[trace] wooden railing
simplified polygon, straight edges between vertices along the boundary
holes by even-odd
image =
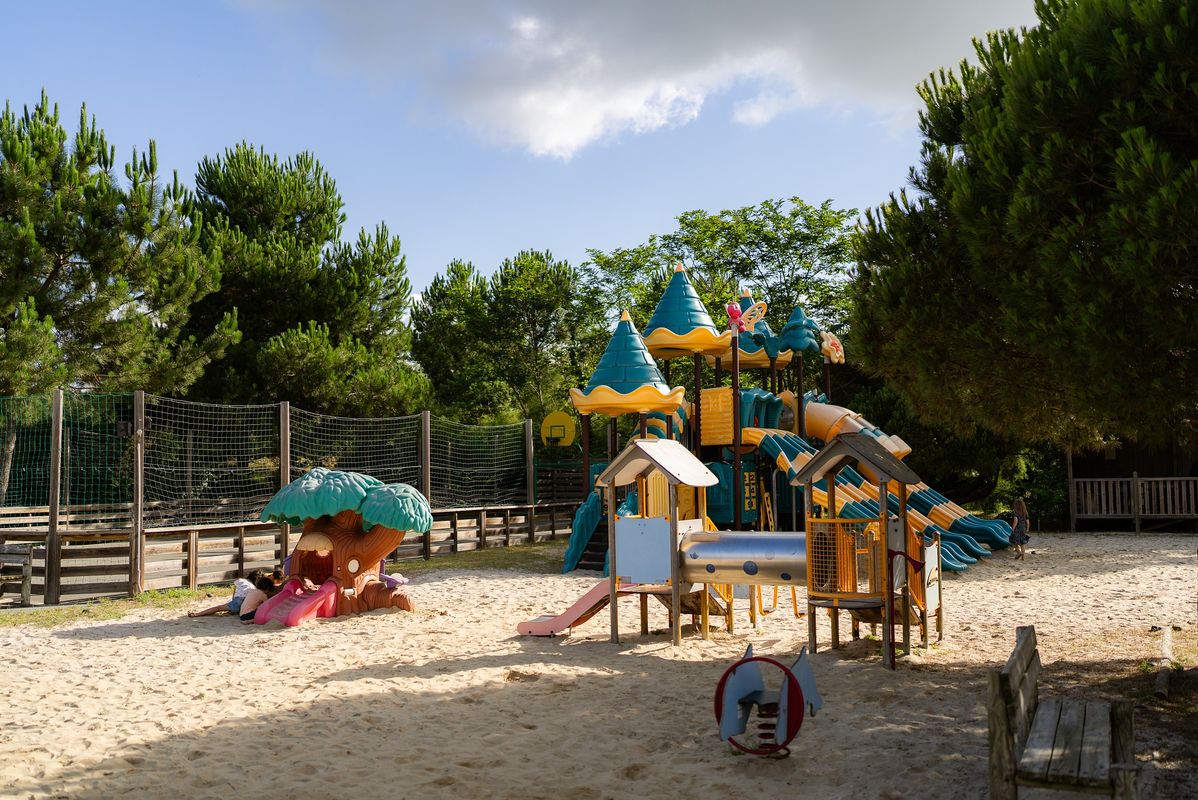
[[[45,596],[49,571],[51,587],[63,601],[105,596],[129,595],[135,586],[140,590],[203,586],[228,582],[254,568],[270,568],[280,564],[299,537],[300,530],[269,523],[254,522],[146,528],[140,540],[142,574],[139,586],[131,572],[132,522],[126,509],[123,518],[108,506],[90,513],[79,507],[79,517],[59,533],[57,552],[48,554],[45,509],[4,509],[0,521],[11,520],[22,526],[0,528],[0,537],[10,542],[34,542],[33,594]],[[391,555],[396,560],[424,559],[485,548],[517,545],[569,536],[576,500],[550,503],[433,510],[434,524],[429,532],[411,536]],[[47,563],[58,567],[47,571]]]
[[[1167,520],[1198,519],[1198,477],[1141,478],[1135,473],[1129,478],[1074,479],[1070,488],[1071,524],[1078,519],[1132,519],[1136,531],[1140,530],[1142,519]]]

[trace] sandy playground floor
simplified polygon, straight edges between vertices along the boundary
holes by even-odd
[[[723,670],[752,642],[759,653],[791,659],[806,640],[806,625],[787,610],[773,613],[754,632],[741,612],[735,635],[718,631],[708,643],[691,633],[676,650],[665,635],[639,636],[635,598],[622,601],[625,643],[609,644],[606,611],[568,637],[540,639],[515,636],[517,622],[565,607],[595,582],[594,576],[443,570],[421,576],[409,587],[421,610],[322,621],[295,629],[238,625],[228,617],[189,619],[173,611],[141,611],[115,622],[0,629],[0,797],[138,798],[145,797],[318,797],[590,799],[639,797],[982,798],[987,791],[985,668],[1007,657],[1017,624],[1036,624],[1045,668],[1041,691],[1136,697],[1137,747],[1153,794],[1160,797],[1198,797],[1197,681],[1192,670],[1175,680],[1177,700],[1162,704],[1150,695],[1160,636],[1150,625],[1179,625],[1177,655],[1195,654],[1195,536],[1041,535],[1023,564],[1002,553],[946,582],[947,639],[927,657],[912,657],[891,674],[878,665],[876,642],[864,640],[814,658],[825,707],[805,724],[788,760],[763,760],[737,754],[719,741],[712,715],[712,692]],[[652,626],[665,629],[665,610],[653,609]]]

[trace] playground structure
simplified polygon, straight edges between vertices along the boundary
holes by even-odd
[[[406,484],[384,484],[371,476],[316,467],[280,490],[262,511],[261,520],[303,525],[303,532],[288,561],[286,581],[278,593],[260,606],[254,618],[256,625],[278,620],[290,627],[317,617],[332,617],[389,607],[413,610],[409,597],[381,573],[381,562],[411,531],[424,532],[431,527],[432,517],[425,497]]]
[[[669,595],[674,642],[679,641],[678,617],[693,596],[707,632],[706,606],[718,598],[729,626],[733,594],[729,585],[808,587],[808,613],[826,607],[833,616],[833,647],[838,646],[838,614],[849,611],[857,635],[859,623],[904,625],[904,641],[910,644],[909,624],[918,624],[927,644],[932,626],[941,634],[940,570],[960,571],[1008,543],[1010,528],[1002,521],[978,519],[927,486],[901,462],[912,449],[850,410],[830,404],[832,364],[845,362],[842,344],[796,307],[777,336],[765,322],[768,306],[746,292],[729,307],[729,330],[718,331],[682,268],[678,266],[641,337],[625,311],[587,387],[571,390],[571,401],[582,418],[583,471],[587,498],[576,514],[564,572],[584,562],[608,572],[613,641],[618,639],[617,598],[633,593]],[[607,466],[590,464],[590,416],[607,415]],[[524,623],[520,631],[550,636],[589,619],[596,611],[588,604],[581,614],[549,624]],[[804,390],[802,351],[819,352],[823,362],[823,390]],[[691,356],[695,383],[688,403],[684,386],[670,388],[670,361]],[[674,439],[669,470],[644,457],[643,441]],[[641,554],[648,544],[624,545],[637,525],[645,542],[655,536],[653,569],[642,572]],[[615,419],[625,413],[638,416],[629,447],[621,451]],[[715,480],[702,475],[692,484],[682,477],[681,452],[688,452]],[[761,369],[763,388],[744,388],[742,369]],[[703,360],[714,367],[716,386],[703,386]],[[792,370],[791,390],[781,391],[780,370]],[[749,611],[755,623],[759,592],[749,592]],[[892,661],[892,637],[888,633],[884,656]],[[632,561],[625,561],[620,546],[632,547]]]

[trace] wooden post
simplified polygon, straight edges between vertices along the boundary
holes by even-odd
[[[582,497],[585,502],[593,488],[590,481],[590,447],[591,427],[589,414],[582,414],[580,418],[581,419],[582,475]]]
[[[669,358],[662,358],[662,369],[664,381],[666,382],[667,386],[670,384],[671,378],[670,371],[671,363]]]
[[[1139,797],[1139,768],[1135,761],[1133,702],[1125,699],[1118,699],[1111,702],[1112,767],[1114,787],[1113,797],[1130,799]]]
[[[133,394],[133,442],[134,446],[132,523],[130,535],[130,595],[141,593],[143,586],[144,539],[145,449],[145,398],[144,391],[138,390]]]
[[[50,478],[45,565],[45,584],[43,588],[44,603],[48,605],[58,604],[60,600],[61,562],[61,542],[59,534],[59,502],[62,455],[62,437],[63,393],[62,389],[55,389],[51,399],[51,413]]]
[[[642,440],[647,439],[647,413],[643,411],[639,413],[639,434]]]
[[[279,406],[279,489],[287,486],[291,481],[290,458],[290,416],[289,401],[280,401]],[[290,524],[284,522],[279,525],[279,563],[281,568],[289,555],[290,543]]]
[[[456,554],[459,550],[458,542],[459,538],[459,533],[458,529],[459,525],[459,519],[457,510],[456,511],[451,512],[451,552]]]
[[[184,475],[185,503],[187,519],[190,523],[193,509],[193,474],[194,430],[190,428],[186,431],[185,450],[185,471]]]
[[[243,525],[236,528],[237,544],[238,577],[244,577],[245,571],[245,529]]]
[[[187,557],[187,580],[188,588],[192,590],[196,589],[198,585],[198,563],[199,541],[199,534],[198,530],[192,530],[188,532]]]
[[[668,497],[668,510],[670,545],[671,605],[670,614],[673,646],[681,645],[681,589],[680,585],[681,575],[680,555],[678,547],[678,505],[677,486],[672,480],[669,484]]]
[[[615,485],[610,483],[605,489],[607,501],[609,570],[610,641],[619,644],[618,590],[619,580],[615,535],[616,519]]]
[[[1065,453],[1066,474],[1067,488],[1067,494],[1069,509],[1069,532],[1076,532],[1076,488],[1073,477],[1072,448],[1066,448]]]
[[[739,385],[739,342],[738,331],[735,325],[730,325],[732,334],[731,341],[732,362],[731,373],[733,440],[733,479],[732,483],[734,510],[733,531],[743,530],[743,515],[744,495],[741,454],[740,396]]]
[[[1141,530],[1141,509],[1142,505],[1141,498],[1141,486],[1137,470],[1132,473],[1131,499],[1134,521],[1134,531],[1138,534]]]
[[[1018,791],[1015,781],[1017,762],[1014,750],[1013,733],[1010,729],[1007,713],[1007,703],[1015,701],[1007,697],[1010,693],[1003,690],[1001,675],[999,669],[991,668],[988,673],[989,690],[988,719],[990,757],[989,762],[989,797],[993,800],[1017,800]]]
[[[511,543],[511,523],[510,508],[504,508],[503,513],[504,539],[504,547],[510,547]]]
[[[797,386],[795,393],[797,400],[797,429],[798,435],[802,438],[806,438],[805,410],[804,391],[804,358],[801,350],[796,354],[795,361],[797,368]]]
[[[528,527],[527,540],[527,544],[535,544],[536,540],[536,506],[529,504],[527,511],[526,522]]]
[[[608,451],[608,457],[609,463],[613,460],[618,451],[618,443],[617,418],[613,416],[609,418],[607,439]]]
[[[431,489],[431,412],[425,409],[421,414],[421,454],[420,491],[432,506]]]
[[[693,356],[694,404],[691,411],[692,451],[698,458],[701,445],[701,399],[702,377],[702,356],[696,352]]]
[[[480,551],[486,549],[487,523],[487,513],[485,507],[480,510],[478,518],[478,528],[476,549]]]
[[[535,455],[534,450],[533,424],[531,419],[525,419],[524,424],[524,439],[526,463],[526,502],[530,505],[534,505],[536,501]]]

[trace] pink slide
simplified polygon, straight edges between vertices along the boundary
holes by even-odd
[[[602,581],[587,592],[564,612],[556,616],[543,616],[517,625],[517,632],[522,635],[543,636],[554,636],[561,632],[586,622],[609,603],[609,581]]]
[[[310,593],[303,590],[301,580],[291,578],[279,591],[275,596],[269,599],[257,609],[254,620],[255,624],[261,625],[273,620],[278,620],[287,626],[295,626],[317,617],[336,617],[338,584],[331,579],[324,582],[316,591]]]

